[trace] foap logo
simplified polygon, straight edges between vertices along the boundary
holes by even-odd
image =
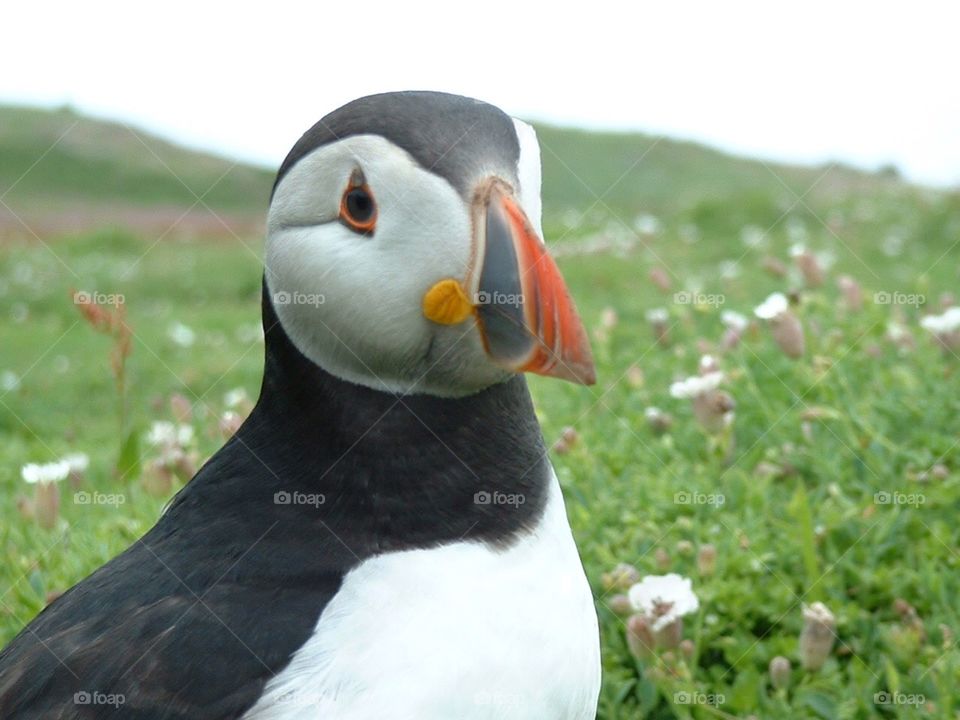
[[[104,493],[96,491],[92,492],[84,491],[79,491],[74,494],[73,499],[74,504],[79,505],[104,505],[116,507],[125,503],[126,501],[125,495],[120,493]]]
[[[320,701],[318,697],[311,695],[302,693],[296,690],[290,690],[276,698],[277,705],[282,705],[288,708],[309,708],[320,709]]]
[[[504,505],[517,507],[525,503],[525,495],[517,493],[506,493],[498,491],[484,491],[475,492],[474,499],[474,503],[478,505]]]
[[[73,301],[75,305],[109,305],[116,306],[125,304],[125,295],[118,293],[105,293],[97,291],[75,291],[73,294]]]
[[[926,297],[922,294],[917,294],[905,293],[897,291],[879,291],[874,293],[874,303],[880,305],[894,305],[918,307],[926,303]]]
[[[718,307],[725,304],[725,295],[721,294],[711,294],[699,292],[685,291],[681,291],[674,294],[673,299],[674,303],[680,305],[688,305],[712,307]]]
[[[726,700],[724,694],[719,694],[696,692],[681,691],[674,693],[673,700],[676,705],[704,705],[717,706],[725,704]]]
[[[912,694],[897,692],[880,691],[874,694],[873,698],[875,705],[882,706],[892,706],[896,705],[905,706],[918,706],[926,703],[926,697],[922,694]]]
[[[105,693],[97,691],[79,691],[74,694],[73,700],[75,705],[94,706],[111,706],[116,709],[125,703],[125,695],[117,693]]]
[[[278,505],[309,505],[315,507],[325,504],[325,495],[320,493],[306,493],[298,491],[287,491],[279,491],[274,494],[274,503]]]
[[[883,490],[875,493],[874,498],[874,503],[878,505],[901,505],[913,507],[918,507],[925,504],[925,495],[921,493],[906,493],[898,491],[891,491]]]
[[[479,291],[475,296],[475,305],[494,305],[499,306],[522,307],[524,300],[524,295],[521,293],[505,293],[497,291],[492,292],[484,291]]]
[[[284,291],[278,291],[273,294],[273,301],[274,305],[304,305],[317,307],[325,303],[325,295],[318,293],[307,293],[296,291],[292,292]]]
[[[680,491],[674,494],[674,503],[680,505],[706,505],[714,507],[719,507],[725,505],[725,495],[720,493],[708,493],[685,491]]]
[[[522,704],[522,697],[520,694],[500,691],[482,691],[475,694],[474,699],[474,703],[479,706],[496,708],[498,716],[507,710],[517,710]]]

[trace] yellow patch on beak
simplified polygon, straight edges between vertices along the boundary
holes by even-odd
[[[473,306],[460,282],[454,279],[446,279],[438,282],[425,293],[422,305],[424,317],[439,324],[448,325],[458,324],[467,318],[473,311]]]

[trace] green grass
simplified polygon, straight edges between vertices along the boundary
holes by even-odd
[[[622,170],[602,167],[617,144],[602,145],[595,158],[543,133],[549,197],[546,232],[566,253],[599,236],[612,245],[609,251],[561,258],[560,264],[594,339],[599,384],[589,389],[534,377],[530,383],[548,442],[572,424],[580,437],[571,451],[553,458],[567,498],[568,512],[596,598],[602,626],[604,677],[600,719],[733,717],[790,718],[960,717],[960,657],[951,637],[959,628],[960,358],[941,352],[917,325],[921,313],[936,306],[940,291],[956,289],[960,262],[960,199],[834,169],[821,182],[834,190],[800,204],[771,174],[740,185],[717,167],[713,191],[701,185],[679,200],[669,158],[658,159],[664,181],[645,180],[585,213]],[[142,240],[116,232],[51,241],[0,244],[0,370],[17,373],[20,387],[0,394],[0,641],[6,642],[44,605],[47,594],[70,586],[132,542],[155,522],[167,498],[147,495],[137,476],[116,477],[112,471],[120,442],[108,357],[110,341],[84,325],[70,299],[71,288],[123,294],[134,337],[129,408],[134,427],[169,418],[168,397],[179,392],[193,401],[199,449],[205,457],[220,447],[216,423],[226,391],[239,386],[255,397],[263,363],[258,338],[261,241],[238,244]],[[789,246],[802,235],[809,246],[836,258],[824,287],[803,292],[798,312],[807,329],[807,355],[795,362],[783,356],[762,326],[720,360],[737,405],[732,456],[727,462],[698,428],[688,402],[669,397],[671,381],[695,373],[702,346],[718,342],[721,309],[748,313],[771,291],[797,286],[760,270],[766,253],[787,260]],[[634,563],[643,575],[673,571],[691,578],[702,609],[685,623],[693,654],[673,652],[640,663],[627,653],[623,621],[613,614],[600,576],[619,562]],[[84,489],[124,494],[123,505],[77,505],[65,484],[59,525],[48,531],[19,515],[16,499],[31,492],[18,476],[22,463],[54,459],[74,449],[92,457]],[[801,604],[821,600],[837,615],[837,640],[829,661],[816,673],[798,669]],[[833,279],[843,272],[859,278],[867,300],[861,313],[843,311]],[[883,338],[888,323],[898,311],[915,336],[916,349],[900,352]],[[643,315],[654,306],[668,309],[673,343],[659,347]],[[772,690],[765,669],[774,655],[788,656],[794,668],[788,690]],[[659,234],[637,237],[628,229],[635,213],[655,208],[663,223]],[[921,639],[905,630],[893,603],[900,597],[916,608],[926,635]],[[928,307],[893,307],[872,302],[875,292],[924,295]],[[643,410],[653,404],[674,415],[673,429],[660,436],[647,427]],[[720,306],[696,307],[673,301],[680,289],[723,297]],[[877,706],[873,696],[881,690],[925,697],[925,704]],[[718,548],[716,573],[700,576],[695,553],[706,542]],[[561,151],[587,184],[581,193],[547,157]],[[674,501],[677,492],[724,495],[723,505],[683,505]],[[917,506],[876,504],[879,491],[923,494]],[[174,321],[191,326],[198,336],[192,348],[179,347],[168,335]],[[662,294],[646,278],[652,267],[666,268],[674,290]],[[749,248],[740,237],[750,224],[764,233],[765,248]],[[607,333],[596,333],[604,308],[615,308],[619,321]],[[675,703],[682,691],[713,697],[717,705]],[[946,478],[918,480],[917,475],[938,463],[949,469]],[[763,462],[788,470],[774,477],[756,470]],[[802,413],[812,407],[825,416],[804,426]],[[720,273],[725,260],[740,271]]]

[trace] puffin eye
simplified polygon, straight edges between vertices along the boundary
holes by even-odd
[[[377,216],[377,208],[372,194],[365,182],[361,172],[355,171],[341,199],[340,210],[340,219],[353,230],[362,234],[372,234],[375,227]]]

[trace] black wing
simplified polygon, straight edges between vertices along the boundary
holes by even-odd
[[[4,720],[38,720],[122,718],[133,720],[215,720],[238,717],[256,702],[265,684],[289,662],[291,656],[309,637],[323,608],[335,593],[354,558],[307,507],[274,503],[271,483],[258,484],[235,470],[244,453],[226,446],[181,493],[157,525],[146,536],[63,595],[38,615],[0,654],[0,717]]]

